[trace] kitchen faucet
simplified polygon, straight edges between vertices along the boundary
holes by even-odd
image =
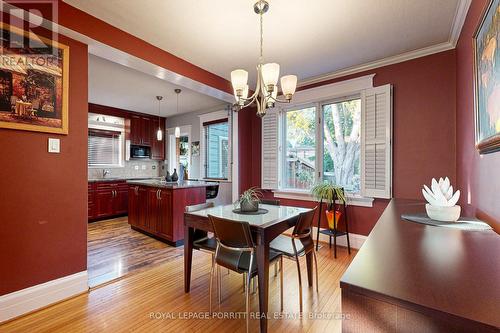
[[[103,169],[102,173],[103,177],[101,178],[105,178],[106,175],[109,174],[109,170]]]

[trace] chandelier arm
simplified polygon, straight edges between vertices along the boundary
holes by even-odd
[[[271,96],[273,95],[269,96],[270,99],[275,102],[284,104],[289,103],[290,103],[291,100],[283,99],[281,99],[277,97],[275,98]]]

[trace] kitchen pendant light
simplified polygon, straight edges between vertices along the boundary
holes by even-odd
[[[176,89],[174,90],[177,96],[177,103],[176,114],[178,114],[179,106],[179,94],[181,93],[181,89]],[[175,127],[175,131],[174,133],[176,138],[180,138],[181,134],[180,133],[180,127]]]
[[[156,135],[157,133],[157,141],[162,141],[163,137],[163,132],[161,128],[161,121],[160,117],[161,105],[161,101],[163,97],[161,96],[156,96],[156,97],[158,101],[158,125],[159,125]]]
[[[280,83],[284,99],[278,98],[278,85],[280,70],[279,64],[275,63],[263,63],[263,14],[269,10],[269,3],[264,0],[259,0],[254,5],[254,12],[260,16],[260,53],[259,62],[257,66],[257,82],[254,94],[248,98],[248,71],[241,69],[237,69],[231,72],[231,81],[236,102],[233,106],[233,111],[238,111],[250,105],[255,102],[257,105],[257,116],[263,117],[266,113],[266,109],[275,107],[275,103],[289,103],[296,89],[297,83],[297,75],[288,75],[281,77]]]

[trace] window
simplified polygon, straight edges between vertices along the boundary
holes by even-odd
[[[121,166],[123,158],[123,144],[122,133],[117,131],[105,130],[89,128],[88,133],[88,166],[93,167],[106,167]]]
[[[204,123],[203,125],[206,145],[205,154],[205,178],[224,179],[228,179],[229,163],[229,131],[227,119]]]
[[[285,123],[285,138],[286,138],[284,162],[284,188],[306,189],[310,188],[315,182],[316,166],[316,107],[309,107],[296,110],[291,110],[286,112]]]
[[[361,98],[355,98],[353,99],[348,99],[322,105],[323,132],[323,179],[342,187],[348,192],[352,192],[356,193],[360,191],[360,154],[361,148],[360,143],[361,121]]]
[[[309,199],[309,189],[317,182],[327,181],[344,188],[351,198],[361,205],[370,198],[391,198],[392,194],[392,89],[390,84],[373,88],[371,82],[360,88],[358,81],[351,81],[299,92],[296,97],[297,103],[304,102],[303,106],[270,110],[262,120],[262,188],[274,190],[278,197],[293,199]],[[342,91],[345,97],[330,99],[328,89]],[[349,90],[350,84],[355,89]]]

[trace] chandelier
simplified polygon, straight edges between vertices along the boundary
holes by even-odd
[[[233,110],[238,111],[250,105],[255,102],[257,106],[257,115],[263,117],[266,113],[266,109],[275,107],[275,103],[289,103],[296,89],[297,83],[297,75],[286,75],[281,78],[281,88],[284,99],[278,98],[278,82],[280,69],[280,65],[276,63],[267,63],[263,64],[263,14],[267,12],[269,8],[269,3],[264,0],[260,0],[254,4],[254,12],[260,16],[260,50],[259,63],[257,66],[257,82],[255,91],[249,98],[249,87],[247,83],[248,79],[248,72],[242,69],[238,69],[231,72],[231,81],[235,96],[236,102],[233,106]]]

